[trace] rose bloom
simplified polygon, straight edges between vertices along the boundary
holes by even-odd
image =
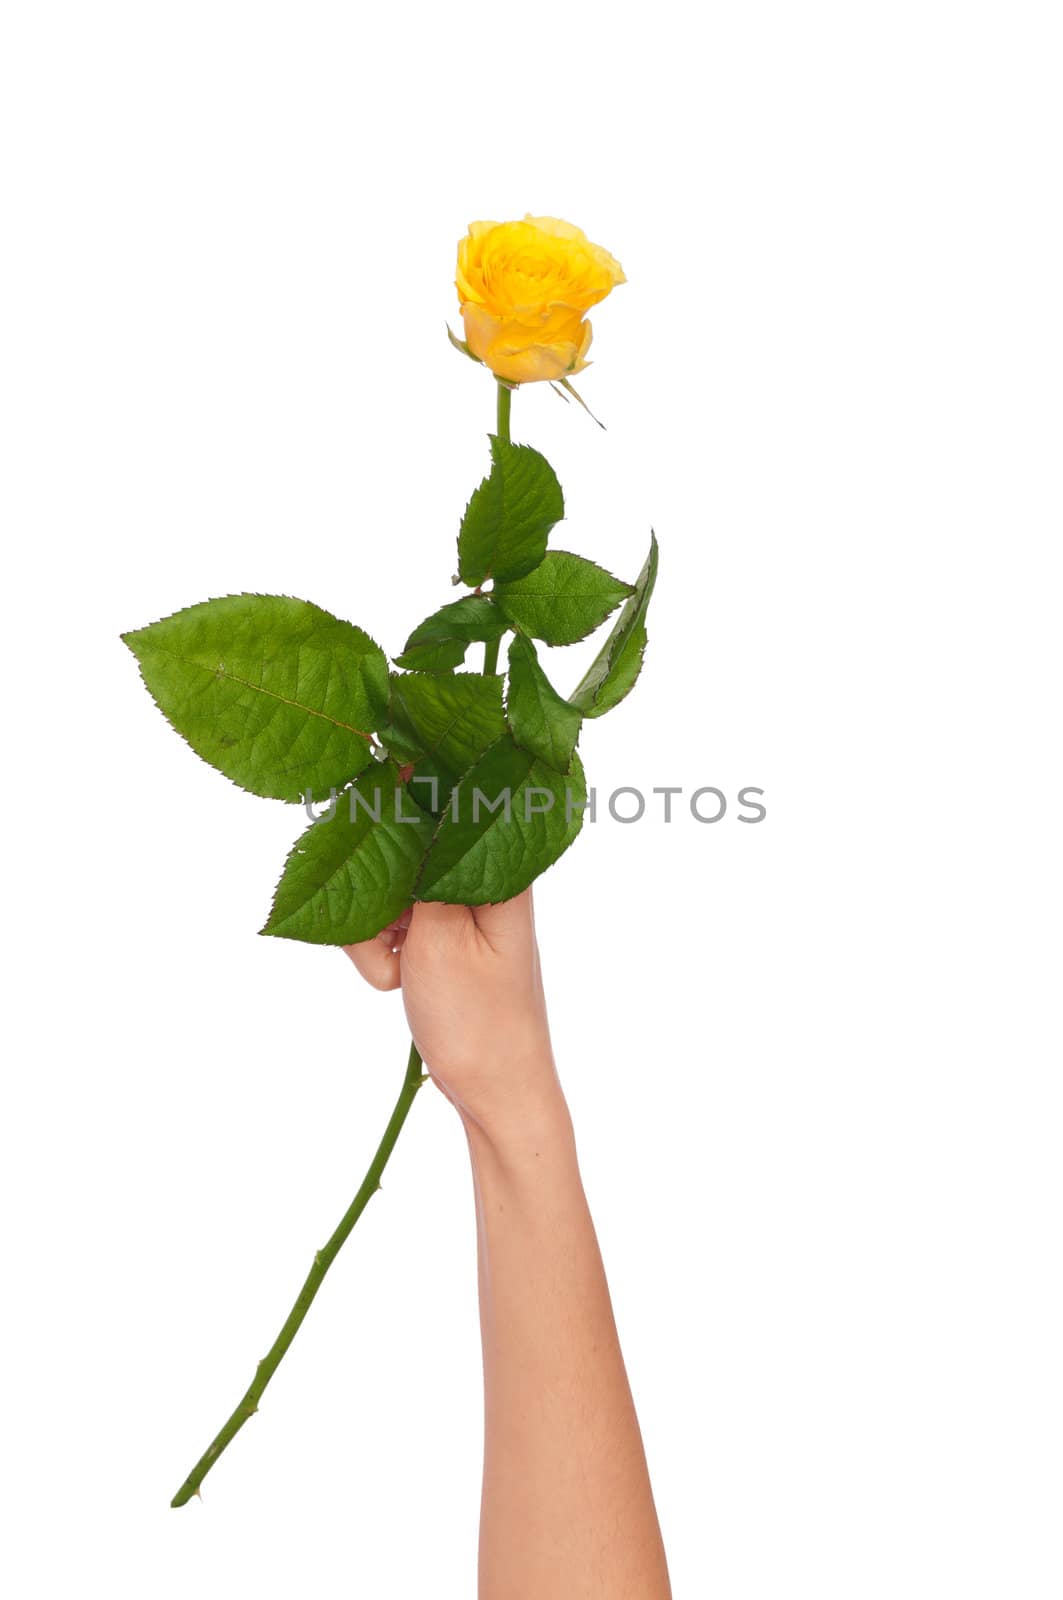
[[[540,380],[558,380],[584,369],[593,331],[584,314],[626,279],[621,266],[606,250],[592,243],[580,229],[556,218],[527,216],[519,222],[474,221],[459,244],[456,282],[468,349],[500,378],[514,384]]]

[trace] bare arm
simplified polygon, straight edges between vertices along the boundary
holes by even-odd
[[[620,1349],[602,1263],[579,1171],[570,1117],[553,1064],[529,892],[504,905],[475,909],[419,904],[397,929],[349,952],[365,976],[380,988],[402,987],[413,1036],[432,1076],[462,1117],[469,1145],[476,1201],[485,1393],[484,1475],[480,1535],[480,1600],[628,1600],[668,1600],[671,1590],[640,1434]]]

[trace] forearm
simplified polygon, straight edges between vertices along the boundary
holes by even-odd
[[[599,1249],[581,1181],[570,1120],[560,1090],[549,1089],[534,1103],[520,1106],[506,1127],[485,1128],[466,1119],[477,1206],[485,1395],[485,1449],[480,1551],[480,1600],[591,1600],[665,1600],[671,1592],[640,1434],[621,1354]]]

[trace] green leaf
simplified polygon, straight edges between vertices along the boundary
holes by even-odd
[[[607,679],[603,683],[593,706],[587,715],[593,718],[604,714],[623,700],[633,687],[641,671],[647,642],[647,631],[644,623],[639,623],[628,636],[613,658]]]
[[[197,754],[242,787],[260,795],[294,802],[309,790],[319,793],[353,778],[370,760],[370,736],[386,709],[388,689],[387,659],[367,633],[310,603],[284,596],[241,594],[203,602],[121,637],[137,657],[145,684],[166,717]]]
[[[470,905],[501,902],[521,892],[562,854],[580,830],[586,794],[584,774],[578,756],[573,756],[572,771],[566,778],[505,736],[484,753],[474,768],[464,776],[440,822],[424,863],[416,891],[417,899]]]
[[[556,692],[538,661],[535,647],[529,639],[519,634],[514,636],[509,649],[509,683],[507,697],[507,717],[516,743],[540,758],[559,772],[566,773],[569,769],[582,721],[582,713]]]
[[[394,762],[376,763],[338,796],[332,818],[317,821],[298,839],[286,862],[263,933],[318,944],[349,944],[369,939],[393,922],[411,902],[414,883],[436,824],[399,781]]]
[[[419,625],[410,636],[401,655],[395,658],[397,665],[404,669],[426,671],[449,671],[463,663],[470,642],[496,640],[507,630],[508,623],[487,597],[471,595],[444,606]]]
[[[458,539],[459,570],[462,580],[471,586],[482,584],[489,577],[506,582],[531,573],[545,556],[549,531],[564,515],[563,493],[552,468],[540,453],[529,446],[512,444],[491,434],[492,469],[473,494],[466,509]]]
[[[591,718],[602,715],[616,705],[630,692],[640,672],[647,640],[645,618],[657,577],[658,547],[655,535],[651,531],[651,544],[649,554],[637,581],[633,595],[619,615],[607,640],[570,698],[571,703]]]
[[[406,673],[392,675],[389,726],[380,733],[390,751],[404,762],[414,762],[419,776],[425,776],[424,758],[430,758],[432,776],[437,777],[444,797],[489,745],[496,741],[505,730],[501,676],[464,673],[449,675]],[[417,784],[415,790],[421,805],[430,804],[430,788]]]
[[[596,628],[632,590],[595,563],[568,552],[550,552],[531,575],[509,583],[496,583],[492,591],[493,597],[500,610],[514,627],[551,645],[563,645],[577,642]]]
[[[449,802],[450,795],[456,781],[452,770],[438,762],[435,757],[425,756],[417,760],[408,780],[408,788],[420,806],[431,814],[436,822]]]

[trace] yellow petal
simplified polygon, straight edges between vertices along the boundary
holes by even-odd
[[[507,351],[499,344],[493,348],[492,359],[488,364],[497,375],[516,383],[556,380],[572,368],[570,364],[573,358],[573,347],[531,345],[518,350]]]
[[[491,347],[501,328],[501,322],[481,305],[472,302],[462,305],[461,311],[467,342],[472,353],[479,359],[490,366],[489,355]]]
[[[588,244],[587,235],[579,228],[561,219],[548,216],[535,216],[526,212],[524,220],[542,232],[554,237]]]
[[[464,264],[459,256],[459,261],[455,281],[455,286],[458,292],[459,301],[463,303],[470,301],[483,304],[484,297],[482,291],[471,282]]]
[[[524,220],[549,236],[582,244],[598,266],[607,275],[611,287],[627,282],[626,277],[620,264],[607,250],[591,241],[581,229],[560,219],[551,217],[537,217],[527,214]]]
[[[583,327],[582,340],[575,357],[574,363],[569,370],[574,373],[581,371],[589,364],[585,359],[592,340],[592,327],[590,321],[585,321]]]

